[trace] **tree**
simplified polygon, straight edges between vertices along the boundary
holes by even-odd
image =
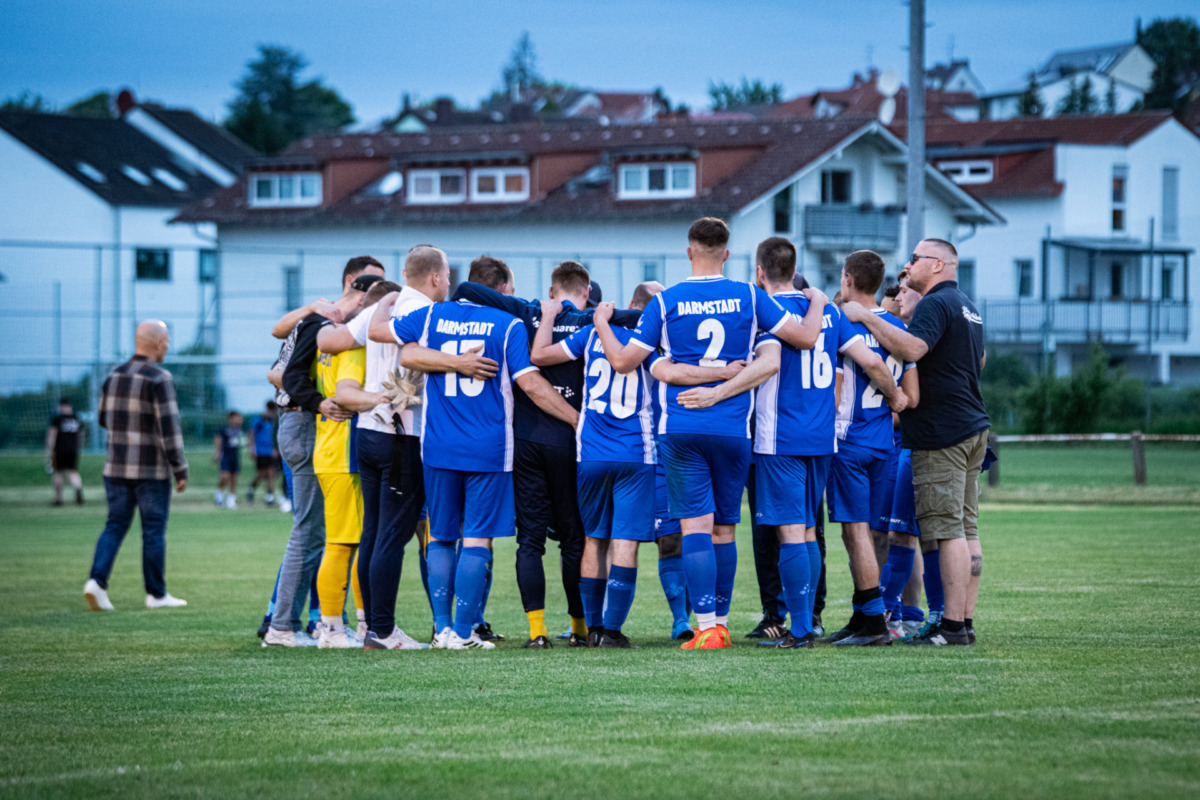
[[[1093,91],[1091,81],[1089,77],[1085,75],[1079,89],[1078,100],[1078,113],[1081,115],[1087,115],[1095,113],[1098,107],[1098,101]]]
[[[1104,110],[1106,114],[1114,114],[1118,113],[1117,106],[1117,96],[1115,83],[1111,77],[1108,82],[1108,86],[1105,95],[1105,106]]]
[[[1080,90],[1074,76],[1071,76],[1068,86],[1068,93],[1060,100],[1056,110],[1059,115],[1071,115],[1078,114],[1080,107]]]
[[[1194,18],[1177,17],[1169,19],[1156,19],[1138,36],[1138,42],[1156,63],[1152,86],[1145,96],[1144,105],[1148,109],[1165,108],[1180,111],[1183,100],[1179,95],[1178,75],[1186,70],[1200,68],[1200,28]]]
[[[743,75],[740,85],[734,86],[723,82],[719,83],[709,82],[708,93],[712,102],[712,111],[724,110],[740,106],[773,105],[782,101],[783,87],[778,82],[767,85],[760,79],[755,79],[752,83]]]
[[[104,119],[111,119],[115,117],[113,98],[107,90],[99,90],[84,98],[79,99],[66,108],[64,113],[71,116]]]
[[[292,142],[317,132],[335,130],[354,123],[355,119],[352,108],[335,89],[324,85],[319,78],[300,84],[300,74],[309,64],[301,54],[281,46],[259,45],[259,59],[248,62],[246,72],[236,85],[238,96],[228,104],[230,113],[224,124],[229,131],[260,152],[270,155],[276,154]]]
[[[1019,97],[1019,115],[1025,117],[1041,117],[1045,112],[1045,103],[1038,86],[1035,73],[1031,71],[1028,76],[1028,85]]]
[[[40,94],[36,94],[24,89],[18,96],[8,98],[0,106],[1,111],[22,111],[46,113],[51,113],[53,109],[49,102]]]
[[[511,97],[519,95],[520,89],[543,84],[544,80],[537,69],[537,62],[535,49],[528,31],[523,31],[514,46],[508,61],[502,69],[502,83],[505,93]]]

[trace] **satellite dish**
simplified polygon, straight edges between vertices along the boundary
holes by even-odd
[[[889,96],[884,99],[881,104],[879,109],[878,116],[880,123],[886,126],[890,124],[895,116],[896,108],[896,101],[894,97]]]
[[[889,68],[882,71],[878,77],[877,88],[880,94],[887,98],[893,98],[901,87],[901,80],[899,72],[897,70]]]

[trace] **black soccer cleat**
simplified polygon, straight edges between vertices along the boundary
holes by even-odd
[[[907,645],[928,646],[945,646],[950,645],[965,646],[971,643],[966,629],[954,632],[948,631],[938,624],[925,633],[905,640]]]
[[[757,646],[762,648],[783,649],[809,649],[814,647],[813,640],[806,635],[805,637],[795,637],[789,630],[785,630],[783,636],[774,640],[759,642]]]
[[[600,637],[597,647],[602,648],[637,649],[641,649],[632,643],[624,634],[619,631],[611,631],[605,630]]]
[[[776,640],[782,637],[787,628],[783,620],[777,620],[764,616],[757,626],[745,635],[744,638],[751,639],[757,639]]]
[[[835,644],[844,639],[860,635],[864,630],[857,627],[852,627],[848,624],[847,626],[827,636],[816,639],[820,644]]]
[[[474,632],[482,641],[505,641],[504,635],[494,632],[490,624],[485,622],[475,627]]]
[[[812,630],[815,635],[815,638],[819,638],[825,636],[825,631],[820,613],[814,613],[812,620]]]
[[[523,649],[552,649],[552,644],[547,636],[540,635],[529,640],[523,645]]]
[[[892,637],[890,632],[885,629],[883,633],[872,633],[865,630],[831,643],[836,647],[864,647],[891,646],[892,642]]]
[[[271,617],[267,615],[263,620],[256,633],[258,638],[263,639],[266,635],[270,627]]]
[[[976,642],[976,637],[974,628],[973,626],[965,628],[968,639],[968,644],[973,646]]]
[[[604,628],[599,627],[590,628],[586,638],[578,637],[573,633],[571,636],[569,646],[574,647],[582,647],[595,648],[600,646],[600,641],[602,637],[606,632]],[[576,644],[577,637],[582,644]]]

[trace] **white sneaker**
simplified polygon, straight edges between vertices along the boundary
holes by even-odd
[[[351,649],[356,647],[361,647],[361,643],[355,645],[355,639],[343,626],[335,631],[328,627],[321,631],[317,646],[322,649]]]
[[[452,628],[446,627],[441,632],[436,635],[430,645],[431,649],[446,649],[446,644],[449,635],[453,633]]]
[[[236,496],[231,493],[225,497],[224,507],[227,509],[236,509],[237,507]]]
[[[416,640],[408,636],[401,628],[395,627],[392,634],[385,638],[372,637],[364,642],[364,648],[371,649],[408,650],[429,649],[430,645]]]
[[[495,645],[491,642],[487,642],[483,640],[473,631],[470,637],[466,639],[459,637],[451,628],[447,628],[443,633],[444,648],[450,650],[484,649],[486,650],[495,649]]]
[[[108,597],[106,590],[100,587],[97,581],[90,579],[86,583],[84,589],[84,596],[91,610],[96,611],[111,611],[115,608]]]
[[[216,490],[214,493],[214,505],[219,507],[223,505],[225,498],[224,492],[220,490]]]
[[[160,598],[155,598],[153,595],[147,594],[145,604],[148,609],[182,607],[187,606],[187,601],[174,597],[168,593]]]
[[[314,647],[318,645],[318,641],[304,632],[280,631],[270,628],[264,637],[262,643],[262,647],[278,646],[291,647]]]
[[[355,636],[361,641],[365,641],[369,633],[367,624],[365,620],[359,620],[356,627]]]
[[[282,498],[279,503],[279,510],[284,513],[291,513],[292,509],[292,505],[291,501],[286,498]]]

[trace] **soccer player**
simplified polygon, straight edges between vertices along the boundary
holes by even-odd
[[[753,399],[746,393],[726,399],[705,410],[689,409],[679,403],[680,387],[662,385],[663,413],[659,426],[661,451],[666,463],[671,514],[682,521],[684,570],[700,633],[681,647],[688,649],[718,649],[730,646],[727,620],[737,562],[734,534],[750,461],[749,420]],[[812,347],[820,333],[822,304],[815,302],[802,322],[794,319],[758,287],[724,278],[721,271],[728,254],[729,227],[720,219],[702,218],[689,227],[687,252],[692,265],[692,277],[656,295],[647,306],[628,344],[620,343],[609,324],[613,306],[606,302],[597,307],[594,322],[609,362],[620,375],[630,373],[660,346],[671,360],[695,366],[720,367],[736,360],[747,360],[759,327],[804,350]]]
[[[75,414],[69,399],[65,397],[60,399],[57,415],[53,417],[47,430],[46,443],[46,461],[52,476],[54,495],[53,506],[62,506],[63,478],[64,474],[75,491],[76,504],[82,505],[84,501],[81,478],[78,471],[80,441],[83,425]]]
[[[854,584],[853,615],[847,626],[826,638],[837,646],[890,646],[892,637],[886,625],[873,527],[879,527],[881,518],[889,518],[893,493],[885,481],[894,444],[892,412],[917,405],[917,377],[912,364],[896,358],[884,349],[864,325],[851,323],[851,327],[877,357],[872,369],[852,355],[842,370],[838,406],[838,449],[832,461],[828,495],[830,520],[842,524],[842,537],[848,553]],[[852,252],[845,260],[840,288],[845,302],[858,302],[880,319],[903,330],[904,323],[875,304],[875,295],[881,285],[885,268],[882,258],[870,250]],[[886,542],[886,525],[879,535]]]
[[[250,442],[256,465],[255,477],[248,487],[247,503],[253,506],[256,486],[261,482],[266,488],[265,501],[268,506],[274,504],[275,465],[278,454],[275,443],[275,425],[277,413],[275,401],[267,401],[264,413],[252,423]]]
[[[512,475],[514,452],[512,383],[516,383],[535,405],[570,426],[577,424],[578,414],[532,366],[520,320],[499,310],[462,300],[436,304],[389,323],[394,340],[402,346],[402,365],[420,369],[429,350],[455,356],[483,347],[482,355],[498,363],[499,375],[483,381],[453,372],[427,374],[424,390],[425,426],[421,444],[430,540],[428,550],[429,581],[438,635],[433,646],[448,649],[494,649],[494,643],[482,640],[474,629],[483,595],[493,539],[514,535],[514,487]],[[462,548],[456,564],[455,545],[461,538]]]
[[[214,495],[215,504],[230,509],[236,509],[236,495],[237,477],[240,471],[240,447],[242,439],[242,415],[235,411],[229,411],[227,418],[227,424],[214,438],[214,447],[213,462],[219,464],[219,476],[218,485]]]
[[[515,445],[513,475],[517,497],[517,579],[530,627],[529,642],[548,635],[545,622],[545,575],[542,561],[547,537],[559,542],[562,579],[572,626],[568,646],[586,646],[587,629],[580,592],[580,574],[585,538],[576,497],[576,447],[573,431],[535,405],[522,391],[516,391],[514,425]],[[565,261],[552,270],[549,297],[563,303],[553,325],[553,342],[558,343],[592,321],[592,311],[587,308],[592,288],[589,272],[579,262]],[[523,300],[468,282],[460,285],[453,296],[509,312],[523,320],[528,342],[532,343],[542,318],[540,302]],[[577,411],[582,404],[584,378],[581,364],[575,362],[548,367],[543,374],[559,394]],[[617,324],[632,326],[638,317],[636,312],[620,311]]]

